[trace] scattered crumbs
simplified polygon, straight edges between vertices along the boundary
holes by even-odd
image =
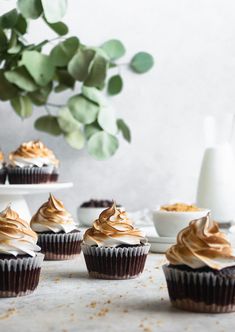
[[[141,328],[145,327],[144,326],[143,323],[139,324],[140,329]]]
[[[74,317],[75,313],[71,313],[70,316],[73,317]]]
[[[128,313],[128,309],[124,309],[123,311],[124,313]]]
[[[167,289],[167,285],[165,284],[161,284],[159,288],[159,290]]]
[[[93,320],[93,316],[89,316],[89,319],[92,320]]]
[[[87,304],[87,307],[94,308],[96,308],[97,304],[97,302],[96,301],[92,301],[88,306]]]
[[[120,299],[122,296],[123,295],[119,295]]]
[[[151,327],[144,327],[143,331],[146,332],[152,332],[152,331]]]
[[[104,303],[106,304],[111,304],[111,300],[107,300],[108,301]]]
[[[73,276],[73,274],[71,272],[68,276],[68,278],[72,278]]]
[[[164,322],[160,320],[156,320],[158,321],[156,322],[158,327],[160,327],[163,323]]]
[[[97,314],[97,316],[102,317],[106,316],[106,315],[109,311],[109,309],[108,308],[104,308],[100,310]]]
[[[67,329],[63,329],[62,332],[68,332],[68,330]]]
[[[164,301],[164,298],[162,296],[160,300],[163,301]]]
[[[17,312],[15,308],[9,308],[5,313],[0,316],[0,320],[8,319],[9,318],[15,314]]]
[[[185,327],[184,331],[185,330],[186,331],[190,331],[190,327],[189,326]]]
[[[57,283],[61,281],[61,278],[60,277],[56,277],[54,280],[55,283]]]
[[[219,321],[217,321],[214,323],[218,325],[219,323]]]

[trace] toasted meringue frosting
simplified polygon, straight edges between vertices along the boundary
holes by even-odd
[[[56,158],[53,152],[44,145],[41,141],[37,140],[35,141],[30,141],[26,143],[22,143],[15,151],[10,153],[9,158],[11,165],[21,167],[32,167],[34,166],[41,167],[44,165],[58,167],[59,163],[59,162]]]
[[[218,270],[231,266],[235,266],[235,257],[230,243],[227,239],[225,234],[219,231],[218,224],[213,221],[209,213],[205,217],[191,221],[188,227],[184,228],[177,236],[177,243],[167,250],[166,256],[170,263],[174,265],[186,265],[194,269],[200,268],[206,266]]]
[[[100,215],[98,219],[94,221],[93,226],[85,232],[83,240],[85,244],[92,245],[111,247],[116,247],[120,245],[137,245],[142,244],[147,242],[147,239],[143,233],[143,232],[138,229],[134,228],[130,219],[129,220],[126,212],[122,211],[116,207],[115,203],[109,208],[104,210]]]
[[[70,213],[65,209],[64,205],[61,201],[57,199],[51,194],[50,195],[48,201],[43,204],[38,210],[31,220],[31,226],[34,231],[39,233],[44,232],[53,231],[51,232],[57,233],[62,231],[68,233],[72,231],[78,229]]]
[[[2,168],[4,164],[4,158],[5,160],[3,152],[0,150],[0,168]]]
[[[0,254],[10,254],[15,256],[24,254],[28,254],[33,257],[35,256],[35,252],[40,251],[40,247],[36,245],[37,241],[37,235],[30,227],[29,223],[21,219],[18,214],[9,207],[7,207],[4,211],[0,212]]]

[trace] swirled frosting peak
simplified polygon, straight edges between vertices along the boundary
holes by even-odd
[[[57,167],[59,163],[59,162],[56,158],[53,152],[44,145],[41,141],[37,140],[33,141],[31,141],[24,143],[21,144],[15,151],[10,153],[9,158],[10,161],[12,165],[20,167],[24,167],[26,166],[31,167],[36,166],[41,167],[44,165],[52,165]]]
[[[116,206],[114,202],[110,208],[104,210],[100,215],[98,219],[94,221],[93,226],[86,231],[84,235],[84,243],[90,245],[94,245],[110,247],[116,247],[122,245],[138,245],[147,242],[145,235],[138,229],[134,228],[131,221],[128,217],[125,211],[120,210]]]
[[[40,251],[40,247],[36,246],[37,240],[37,235],[30,227],[29,223],[21,219],[18,214],[14,211],[8,206],[4,211],[0,212],[0,254],[9,254],[14,256],[27,254],[34,257],[35,256],[35,252]]]
[[[219,231],[218,224],[211,219],[210,214],[207,214],[207,216],[190,222],[189,226],[183,229],[177,236],[177,243],[174,245],[167,251],[166,256],[170,263],[174,265],[186,265],[192,268],[200,268],[206,266],[215,269],[220,270],[226,267],[235,266],[235,259],[231,245],[226,238],[225,234]]]
[[[63,202],[55,198],[51,193],[48,200],[48,201],[43,204],[38,210],[31,220],[31,226],[33,230],[39,233],[44,232],[52,232],[56,233],[63,232],[68,233],[72,231],[77,229],[77,228],[71,215],[65,208]]]

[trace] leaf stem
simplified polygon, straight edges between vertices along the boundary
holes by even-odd
[[[57,104],[48,102],[44,105],[47,106],[58,108],[65,106],[64,104]]]

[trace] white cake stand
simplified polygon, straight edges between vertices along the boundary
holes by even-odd
[[[58,190],[67,189],[73,187],[72,181],[67,183],[57,183],[35,184],[25,184],[9,185],[11,184],[0,185],[0,211],[6,208],[9,203],[11,203],[12,208],[19,212],[21,218],[27,220],[31,220],[31,215],[29,207],[25,198],[30,195],[34,195],[38,194],[54,192]]]

